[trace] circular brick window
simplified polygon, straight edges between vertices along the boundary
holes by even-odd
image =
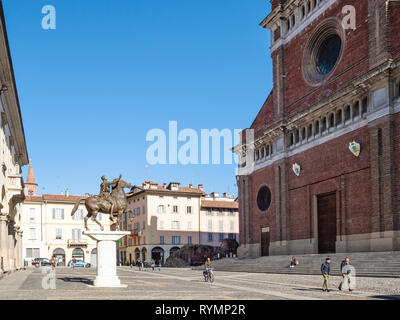
[[[267,211],[271,204],[271,192],[269,188],[266,186],[262,186],[258,192],[257,197],[257,205],[260,211]]]
[[[341,50],[341,38],[337,35],[331,35],[324,40],[319,49],[317,56],[317,69],[319,73],[325,75],[331,72],[336,64],[339,58]]]
[[[329,79],[329,78],[334,72],[341,58],[343,51],[345,37],[340,22],[334,18],[332,18],[323,22],[313,33],[305,47],[303,59],[303,74],[306,81],[313,86],[319,86]]]

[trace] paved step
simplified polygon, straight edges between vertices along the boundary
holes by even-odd
[[[261,273],[294,274],[320,274],[320,266],[328,255],[332,260],[331,267],[332,275],[340,275],[340,266],[341,262],[346,256],[350,257],[351,263],[355,268],[357,276],[374,277],[393,277],[400,278],[400,251],[394,252],[372,252],[346,253],[326,255],[313,254],[311,255],[295,255],[296,259],[299,261],[299,265],[294,268],[288,268],[291,256],[250,257],[229,258],[213,261],[213,267],[219,271],[235,271]],[[201,269],[204,267],[200,266],[193,269]]]

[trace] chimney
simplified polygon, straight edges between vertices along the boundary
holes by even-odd
[[[202,192],[203,190],[203,184],[199,184],[198,186],[198,190],[199,188]]]
[[[69,191],[70,190],[66,189],[65,194],[66,197],[69,197]]]

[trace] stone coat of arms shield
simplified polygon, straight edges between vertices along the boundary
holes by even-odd
[[[295,173],[296,176],[299,176],[301,171],[301,168],[299,164],[295,163],[296,164],[293,164],[292,168],[294,173]]]
[[[361,147],[360,144],[354,141],[350,143],[349,144],[349,149],[353,154],[354,156],[359,157],[361,151]]]

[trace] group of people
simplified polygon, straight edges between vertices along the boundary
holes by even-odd
[[[157,261],[157,263],[153,258],[150,265],[150,266],[152,269],[153,272],[157,266],[159,271],[161,271],[161,261]],[[146,270],[146,266],[144,262],[140,259],[137,261],[137,265],[139,269],[139,271]]]
[[[295,257],[292,257],[290,263],[289,267],[292,268],[293,268],[297,265],[299,264],[298,259],[297,261]]]
[[[347,287],[350,292],[354,290],[355,282],[353,270],[354,269],[350,263],[350,259],[347,257],[342,261],[340,269],[342,277],[341,282],[338,288],[341,291]],[[328,256],[325,261],[321,266],[321,272],[324,279],[322,291],[324,292],[329,292],[329,286],[328,286],[331,269],[331,260]]]

